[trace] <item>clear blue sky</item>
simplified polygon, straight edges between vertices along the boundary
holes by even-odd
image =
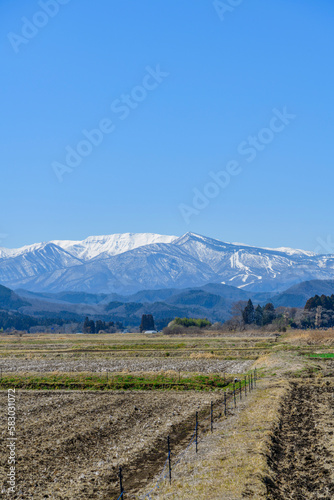
[[[179,235],[191,231],[228,241],[237,241],[260,246],[289,246],[313,250],[318,244],[317,239],[334,238],[333,205],[334,170],[333,166],[334,108],[333,90],[334,4],[329,0],[245,0],[219,17],[211,0],[139,0],[70,0],[56,7],[57,12],[42,15],[38,1],[4,0],[0,3],[1,35],[1,200],[0,233],[4,234],[0,245],[10,247],[53,239],[82,239],[90,235],[124,232],[154,232]],[[113,132],[103,134],[103,141],[90,152],[73,171],[64,173],[63,182],[59,182],[52,166],[56,161],[65,165],[67,145],[75,149],[84,138],[82,131],[95,129],[104,118],[112,121]],[[191,207],[195,188],[202,192],[211,180],[209,173],[224,170],[231,160],[239,162],[238,175],[232,175],[229,184],[219,190],[204,208],[191,215],[188,224],[180,214],[180,203]],[[281,111],[285,108],[296,117],[278,133],[260,132],[272,122],[274,108]],[[237,151],[239,145],[258,133],[268,142],[250,163],[250,156]],[[165,75],[158,84],[147,72],[148,65],[153,71],[158,65]],[[132,93],[137,97],[120,110],[120,100]],[[39,24],[37,29],[27,25],[27,20]],[[142,89],[144,78],[151,90]]]

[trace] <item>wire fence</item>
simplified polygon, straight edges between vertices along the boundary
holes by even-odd
[[[141,496],[133,494],[124,490],[123,483],[123,470],[121,466],[119,468],[118,478],[119,478],[120,495],[117,500],[133,499],[138,500],[150,499],[153,492],[160,488],[161,483],[168,478],[171,485],[172,481],[172,473],[193,444],[195,445],[196,454],[198,451],[199,438],[209,431],[213,432],[214,420],[214,403],[211,401],[209,416],[201,420],[201,425],[210,419],[209,425],[201,429],[201,436],[199,436],[199,423],[198,412],[196,412],[195,419],[195,427],[192,435],[186,447],[178,456],[178,458],[172,467],[171,458],[173,454],[170,447],[170,436],[167,437],[167,456],[163,468],[154,485],[149,492]],[[231,404],[233,408],[237,408],[237,401],[240,401],[256,388],[258,377],[256,368],[252,373],[243,377],[243,379],[235,379],[233,383],[233,390],[227,395],[225,390],[223,401],[224,410],[223,414],[226,419],[228,416],[228,411]],[[219,418],[223,415],[220,413],[218,417]]]

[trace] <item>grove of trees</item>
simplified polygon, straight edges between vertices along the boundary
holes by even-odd
[[[120,322],[107,322],[100,320],[98,320],[95,322],[87,317],[86,317],[84,321],[83,328],[83,332],[86,333],[99,333],[100,331],[104,331],[108,333],[114,333],[118,330],[122,330],[124,328],[122,323]]]
[[[254,324],[258,326],[265,326],[271,324],[277,317],[277,316],[273,303],[268,303],[262,307],[258,305],[255,310],[252,302],[250,298],[248,302],[242,313],[242,318],[245,325],[250,325]]]
[[[152,315],[150,314],[143,314],[142,317],[140,327],[140,332],[146,331],[150,331],[155,330],[154,319]]]
[[[316,295],[307,300],[304,308],[275,307],[271,302],[263,306],[257,305],[255,308],[252,301],[236,303],[232,309],[232,318],[224,323],[223,329],[235,331],[250,328],[263,328],[267,330],[272,330],[285,331],[287,327],[303,329],[326,328],[334,327],[334,295],[329,296],[321,295]]]
[[[250,298],[248,302],[242,301],[235,303],[231,310],[232,318],[226,321],[222,326],[223,329],[229,331],[241,331],[247,329],[251,329],[264,328],[268,330],[274,330],[285,331],[287,326],[289,326],[289,319],[288,308],[281,307],[276,309],[273,304],[269,302],[263,306],[259,305],[255,306]]]

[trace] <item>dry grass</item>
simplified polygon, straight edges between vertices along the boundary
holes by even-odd
[[[280,402],[287,390],[287,383],[282,381],[275,382],[261,381],[258,389],[250,394],[239,406],[227,420],[221,420],[215,424],[214,434],[207,434],[199,444],[199,451],[197,456],[192,446],[185,457],[173,472],[173,481],[170,487],[166,482],[150,497],[161,500],[171,499],[178,500],[203,500],[208,498],[219,500],[235,500],[245,498],[266,499],[267,489],[263,481],[269,474],[266,456],[271,442],[271,436],[278,423]],[[141,493],[147,492],[150,488],[146,488]]]
[[[213,353],[191,353],[190,356],[191,359],[214,359],[218,357]]]
[[[284,342],[292,345],[299,346],[334,346],[334,329],[330,329],[326,330],[291,330],[284,338]]]

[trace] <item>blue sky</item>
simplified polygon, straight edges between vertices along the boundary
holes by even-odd
[[[260,246],[289,246],[313,250],[334,238],[332,199],[334,176],[332,153],[334,130],[334,74],[332,66],[334,4],[328,0],[275,0],[246,0],[238,2],[221,1],[219,14],[212,1],[101,0],[94,2],[86,0],[17,1],[3,0],[0,5],[1,31],[1,106],[2,116],[0,245],[10,247],[53,239],[82,239],[90,235],[123,232],[154,232],[179,235],[191,231],[227,241],[237,241]],[[207,185],[213,180],[210,174],[229,170],[234,172],[224,184]],[[67,148],[84,153],[76,167],[66,162]],[[109,130],[95,136],[95,146],[84,136],[102,124]],[[292,117],[287,124],[276,120],[274,132],[270,127],[275,114],[285,112]],[[246,145],[256,137],[255,154],[245,153]]]

